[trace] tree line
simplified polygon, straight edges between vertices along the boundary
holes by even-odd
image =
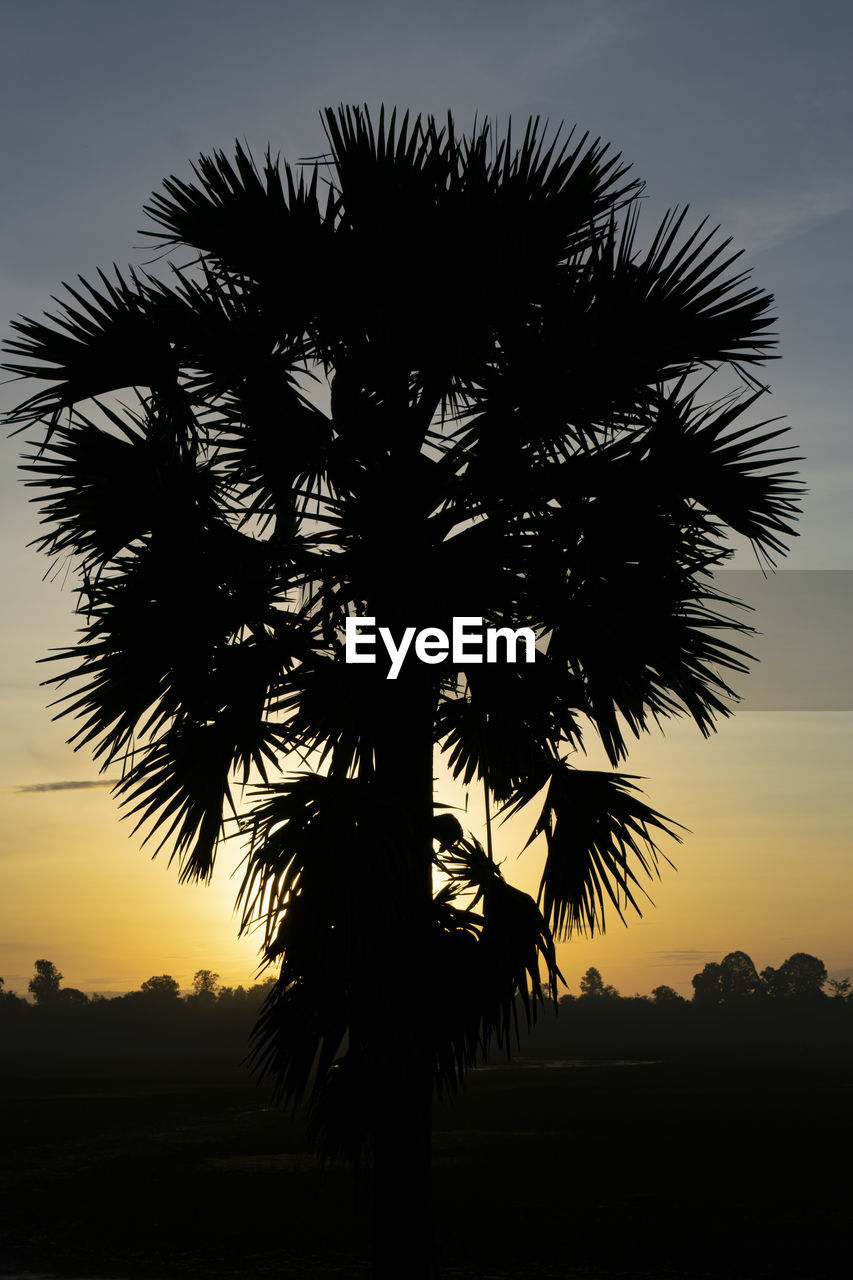
[[[793,953],[777,968],[769,966],[759,972],[750,956],[741,950],[729,953],[719,962],[708,962],[692,979],[693,992],[692,1003],[702,1006],[736,1005],[746,1001],[789,1001],[813,1003],[829,998],[853,1003],[853,982],[851,978],[829,979],[825,964],[819,958],[804,952]],[[619,992],[611,985],[605,983],[598,969],[591,966],[581,978],[578,998],[569,994],[562,999],[568,1003],[578,1000],[621,999]],[[630,998],[648,1000],[656,1004],[689,1003],[673,987],[663,984],[654,988],[649,997],[635,996]]]
[[[29,998],[7,991],[0,979],[0,1073],[11,1077],[145,1079],[175,1076],[197,1080],[221,1073],[245,1072],[251,1033],[274,980],[234,987],[220,984],[219,975],[207,968],[196,971],[190,991],[183,993],[172,974],[153,974],[136,989],[116,996],[88,995],[73,986],[62,986],[63,974],[50,959],[38,959],[28,986]]]
[[[769,966],[759,972],[751,957],[743,951],[733,951],[718,962],[708,962],[692,979],[692,1003],[703,1007],[739,1004],[745,1001],[773,1001],[818,1002],[828,999],[853,1003],[853,982],[851,978],[829,979],[824,961],[803,951],[792,954],[777,968]],[[88,996],[75,987],[62,987],[63,975],[54,963],[47,959],[35,960],[34,972],[27,989],[36,1006],[53,1007],[98,1004],[146,1006],[156,1002],[160,1008],[180,1004],[208,1006],[257,1008],[269,994],[274,978],[249,987],[220,985],[219,974],[203,967],[194,974],[190,991],[182,996],[178,981],[169,974],[154,975],[142,982],[138,990],[110,997],[97,994]],[[606,983],[598,969],[590,966],[580,978],[578,995],[566,993],[560,1003],[625,1000],[614,986]],[[647,996],[630,996],[658,1005],[691,1004],[670,985],[660,984]],[[28,1005],[26,999],[5,990],[4,979],[0,976],[0,1005]]]
[[[853,1029],[851,979],[829,980],[822,960],[802,952],[795,953],[777,968],[758,970],[746,953],[739,951],[707,964],[693,978],[693,996],[688,1000],[669,985],[659,984],[647,995],[624,996],[594,967],[587,968],[575,990],[548,1001],[531,1035],[510,1036],[504,1054],[540,1059],[615,1057],[656,1057],[680,1052],[725,1053],[751,1045],[757,1052],[792,1041],[817,1047],[848,1039]],[[88,995],[63,983],[63,975],[53,961],[39,959],[28,985],[30,999],[6,991],[0,979],[0,1071],[12,1075],[76,1078],[191,1078],[198,1081],[220,1074],[245,1073],[252,1059],[252,1033],[273,987],[272,979],[244,987],[221,985],[218,973],[206,968],[196,971],[189,991],[182,993],[178,981],[170,974],[151,975],[135,990],[118,996]],[[525,1027],[524,1008],[517,1002],[515,1025]]]
[[[220,984],[218,974],[209,969],[197,970],[192,980],[191,990],[182,997],[179,982],[170,974],[154,975],[142,982],[139,989],[114,996],[88,995],[77,988],[61,986],[64,976],[51,960],[39,959],[34,962],[34,974],[28,983],[28,991],[36,1007],[57,1008],[88,1005],[98,1005],[143,1007],[156,1005],[161,1008],[172,1005],[191,1004],[206,1006],[234,1007],[245,1006],[256,1010],[266,997],[274,980],[270,978],[247,987],[240,985],[233,987]],[[27,999],[5,989],[4,979],[0,976],[0,1006],[8,1008],[15,1006],[28,1007]]]

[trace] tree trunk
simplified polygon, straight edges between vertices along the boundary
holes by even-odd
[[[392,843],[395,865],[388,868],[388,887],[377,885],[397,916],[389,921],[394,953],[385,957],[386,971],[383,986],[388,998],[377,1000],[368,1045],[374,1155],[373,1229],[373,1273],[375,1280],[397,1280],[401,1275],[416,1280],[433,1280],[438,1274],[432,1235],[430,1188],[432,1057],[429,1032],[430,958],[432,903],[433,736],[434,695],[431,672],[413,660],[396,681],[382,680],[377,692],[380,711],[375,753],[376,783],[400,811],[399,844]]]

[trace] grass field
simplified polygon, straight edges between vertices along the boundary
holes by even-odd
[[[587,1280],[592,1277],[789,1278],[812,1280],[844,1274],[851,1229],[850,1167],[853,1055],[794,1046],[783,1053],[690,1052],[631,1062],[623,1059],[498,1065],[475,1072],[464,1098],[435,1110],[435,1216],[445,1277]],[[302,1126],[272,1107],[267,1094],[240,1075],[145,1079],[58,1078],[47,1069],[7,1080],[0,1111],[3,1140],[1,1276],[24,1273],[159,1280],[168,1277],[368,1277],[368,1177],[339,1167],[321,1170],[310,1154]]]

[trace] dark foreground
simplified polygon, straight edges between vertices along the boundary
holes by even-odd
[[[475,1073],[464,1099],[435,1113],[435,1215],[446,1277],[675,1278],[834,1277],[845,1272],[851,1224],[850,1168],[853,1059],[849,1053],[793,1047],[782,1053],[670,1053],[661,1061],[498,1066]],[[267,1095],[235,1074],[200,1080],[65,1080],[62,1085],[48,1073],[8,1080],[1,1106],[3,1236],[0,1277],[23,1273],[160,1280],[170,1277],[367,1277],[369,1203],[366,1175],[316,1166],[301,1126],[270,1107]]]

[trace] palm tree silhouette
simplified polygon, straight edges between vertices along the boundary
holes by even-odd
[[[375,1275],[434,1275],[428,1209],[431,1094],[453,1092],[482,1049],[509,1044],[519,1015],[531,1020],[544,983],[556,985],[555,938],[604,928],[606,910],[638,909],[639,875],[657,873],[660,837],[676,833],[623,773],[577,769],[569,758],[593,730],[616,771],[631,736],[686,713],[705,735],[730,708],[729,673],[746,670],[738,622],[712,575],[739,534],[769,564],[784,549],[799,492],[776,426],[741,424],[763,389],[749,371],[771,355],[771,297],[749,284],[716,232],[669,213],[643,253],[635,242],[641,186],[601,141],[551,134],[531,120],[517,146],[484,123],[462,138],[452,124],[345,108],[323,113],[329,152],[292,169],[269,156],[259,168],[245,149],[200,159],[191,182],[170,177],[146,209],[175,268],[168,281],[136,270],[72,287],[57,316],[17,322],[8,369],[47,382],[10,416],[15,427],[45,427],[25,465],[45,527],[39,546],[80,570],[80,642],[58,654],[59,709],[104,769],[123,764],[116,791],[126,811],[177,859],[183,879],[207,879],[230,820],[249,838],[241,897],[244,927],[262,922],[265,955],[281,969],[256,1031],[255,1056],[291,1102],[308,1094],[323,1150],[356,1154],[367,1137],[375,1166]],[[490,627],[531,628],[539,639],[535,663],[407,662],[393,681],[386,665],[347,665],[341,632],[348,616],[374,617],[395,635],[473,615]],[[539,903],[506,883],[492,856],[491,803],[512,814],[541,797],[533,830],[548,846]],[[438,743],[454,778],[483,784],[489,814],[485,849],[435,803],[433,751]],[[738,374],[742,392],[706,401],[703,381],[722,367]]]

